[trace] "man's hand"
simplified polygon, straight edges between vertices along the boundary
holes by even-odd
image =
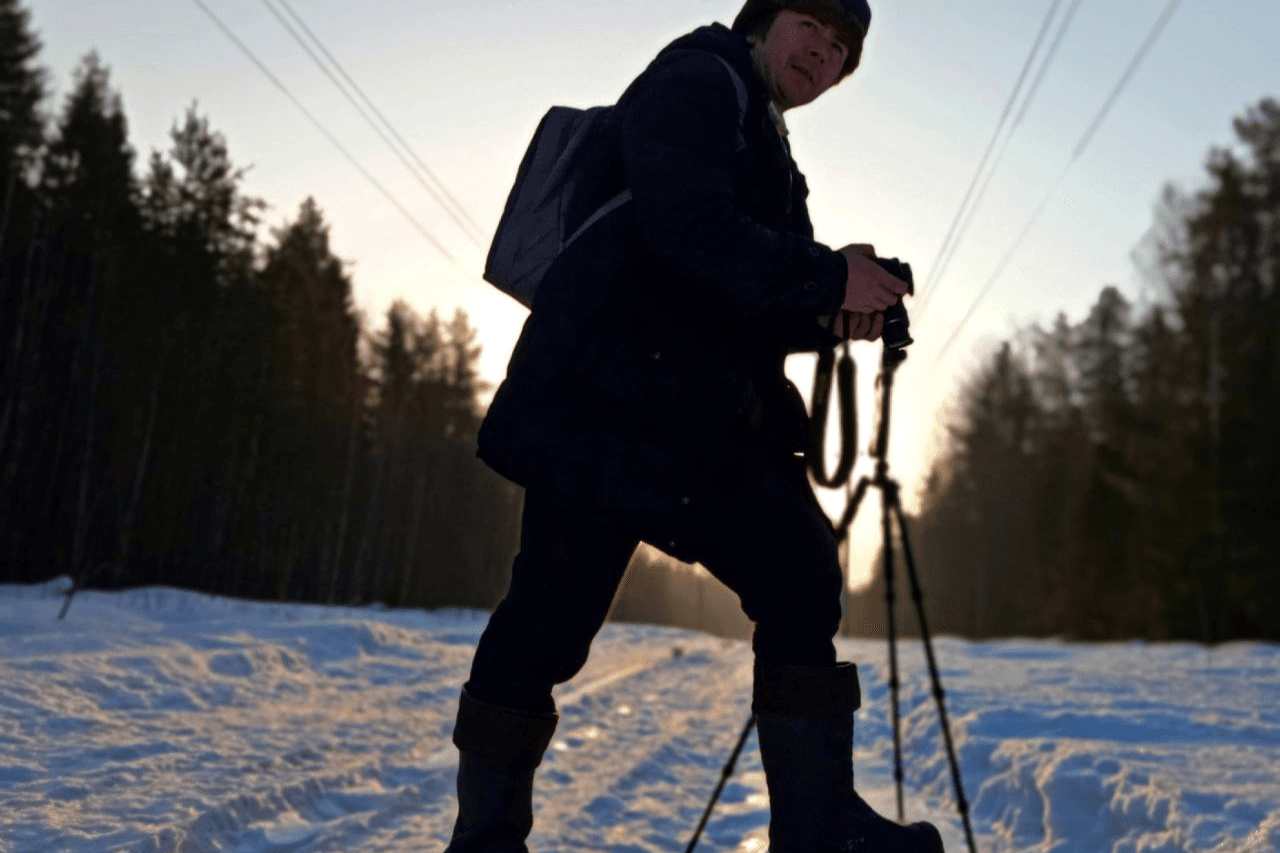
[[[867,314],[842,311],[833,316],[819,317],[819,324],[843,340],[864,341],[874,341],[880,338],[883,328],[883,314],[879,312]]]
[[[843,310],[860,314],[869,314],[882,311],[899,300],[909,289],[907,283],[891,275],[870,259],[875,255],[874,247],[866,244],[852,244],[839,250],[846,259],[848,270]]]

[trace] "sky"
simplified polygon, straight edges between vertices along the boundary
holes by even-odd
[[[393,300],[403,299],[420,312],[467,310],[484,346],[480,373],[498,383],[527,311],[481,279],[485,255],[523,152],[540,118],[553,104],[583,107],[612,103],[666,43],[702,24],[733,21],[738,0],[372,0],[293,0],[291,5],[487,235],[472,242],[307,56],[260,0],[206,0],[207,4],[316,118],[452,254],[453,262],[407,220],[191,0],[127,0],[117,3],[28,0],[55,96],[45,108],[59,109],[81,57],[96,48],[120,93],[141,165],[153,150],[169,150],[169,130],[193,102],[226,137],[235,163],[251,167],[243,190],[268,202],[267,225],[277,228],[294,218],[303,199],[314,195],[330,224],[332,250],[351,263],[355,301],[377,328]],[[1266,96],[1280,96],[1280,4],[1273,0],[1183,0],[1081,155],[1072,154],[1167,6],[1167,0],[1082,0],[949,266],[924,307],[911,305],[914,345],[896,380],[890,460],[910,511],[938,446],[938,435],[961,380],[1015,330],[1062,313],[1078,321],[1107,284],[1137,303],[1159,292],[1138,273],[1130,253],[1152,226],[1154,207],[1166,182],[1192,193],[1205,185],[1204,161],[1210,148],[1235,145],[1231,121]],[[919,285],[927,279],[1053,0],[983,0],[962,4],[928,0],[873,1],[873,21],[860,68],[849,80],[788,116],[793,153],[811,188],[810,209],[818,240],[836,248],[857,241],[912,264]],[[862,436],[871,436],[880,346],[856,344]],[[1043,212],[950,347],[943,348],[1044,200]],[[865,557],[876,550],[873,512],[861,512],[855,530],[855,549]],[[807,398],[811,392],[812,357],[796,356],[787,368]],[[1059,0],[1041,59],[1072,3]],[[823,499],[837,513],[839,494]]]

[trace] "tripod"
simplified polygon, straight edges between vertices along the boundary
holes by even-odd
[[[898,822],[904,821],[903,778],[896,637],[893,526],[896,521],[929,670],[952,777],[969,853],[976,853],[969,813],[946,711],[945,699],[923,606],[923,597],[911,548],[905,517],[901,507],[899,483],[890,476],[887,458],[893,383],[896,370],[907,358],[905,348],[884,346],[879,381],[879,420],[872,454],[876,461],[874,477],[862,477],[851,496],[835,530],[838,542],[843,542],[869,488],[879,488],[882,496],[881,528],[889,652],[891,702],[894,740],[894,773]],[[856,439],[851,417],[846,413],[852,409],[852,362],[846,346],[840,372],[841,409],[844,444],[836,475],[827,479],[818,461],[817,480],[825,485],[843,485],[852,466],[850,459]],[[748,720],[722,773],[720,781],[686,850],[692,853],[711,813],[730,776],[756,719],[754,713]],[[815,421],[822,420],[815,428],[825,429],[827,403],[830,395],[831,361],[823,358],[819,363],[815,392]]]
[[[893,383],[896,370],[906,358],[905,350],[885,347],[879,381],[881,395],[878,426],[872,454],[876,461],[874,477],[860,479],[838,526],[838,540],[845,538],[869,487],[879,488],[882,498],[881,528],[890,673],[891,708],[893,725],[897,816],[900,823],[904,819],[903,778],[899,702],[899,675],[897,661],[895,603],[895,563],[892,534],[894,519],[897,526],[913,600],[928,665],[941,728],[948,757],[959,812],[962,818],[968,850],[975,851],[967,800],[964,793],[945,704],[945,691],[941,682],[923,604],[923,596],[911,548],[905,516],[901,506],[899,483],[890,476],[887,458]]]

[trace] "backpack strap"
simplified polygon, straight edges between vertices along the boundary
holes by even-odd
[[[572,244],[592,225],[613,211],[632,199],[632,190],[627,188],[607,201],[582,223],[564,243],[565,250]]]
[[[746,143],[743,131],[748,104],[748,94],[745,83],[729,62],[719,55],[708,51],[695,51],[709,53],[713,56],[725,67],[733,83],[737,97],[739,111],[738,136],[736,152],[745,148]],[[607,201],[582,223],[564,243],[565,250],[580,237],[590,226],[632,199],[632,190],[627,188]],[[696,52],[691,50],[675,52]]]
[[[741,131],[745,123],[745,119],[748,103],[748,93],[744,82],[728,61],[718,54],[711,54],[721,62],[728,72],[734,85],[737,96],[739,109],[739,137],[740,143],[739,150],[746,145]]]
[[[721,55],[707,51],[702,51],[694,49],[687,49],[672,52],[681,53],[690,53],[694,52],[707,53],[713,56],[724,66],[730,77],[735,89],[739,110],[739,131],[737,152],[746,146],[742,130],[745,126],[745,118],[748,106],[748,92],[745,84],[741,77],[729,62]]]

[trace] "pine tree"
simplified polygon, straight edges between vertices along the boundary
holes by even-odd
[[[39,272],[35,238],[38,226],[34,200],[28,181],[36,151],[42,142],[43,126],[37,108],[44,95],[44,72],[33,64],[41,45],[29,27],[29,12],[16,0],[0,0],[0,343],[0,522],[0,560],[11,556],[24,536],[17,506],[16,484],[21,481],[19,469],[29,460],[30,408],[36,397],[31,372],[36,298]]]
[[[419,362],[432,357],[432,353],[422,351],[424,335],[419,318],[406,303],[397,299],[386,313],[386,330],[374,338],[375,368],[379,375],[379,389],[377,407],[379,423],[389,423],[406,416],[413,404],[415,393],[414,383],[418,375]]]
[[[188,263],[198,258],[215,271],[217,283],[224,285],[237,278],[249,277],[252,273],[260,213],[266,206],[262,200],[243,195],[240,188],[247,170],[233,166],[224,136],[210,127],[208,118],[198,115],[198,105],[193,103],[181,124],[176,124],[171,131],[173,147],[167,157],[153,151],[144,183],[142,208],[147,223],[152,230],[171,239]]]
[[[63,231],[64,250],[101,261],[100,247],[105,244],[122,244],[132,239],[138,221],[136,203],[137,186],[133,171],[135,154],[128,142],[128,127],[120,96],[110,88],[110,72],[93,51],[84,58],[74,74],[74,85],[59,121],[55,138],[50,142],[42,164],[41,195],[49,210],[50,227]]]
[[[150,580],[225,589],[220,560],[233,546],[274,569],[273,588],[287,590],[291,560],[296,554],[296,532],[284,524],[258,524],[252,515],[279,512],[280,493],[246,484],[250,474],[261,479],[266,412],[265,377],[271,342],[269,320],[254,270],[257,216],[265,203],[241,193],[244,174],[232,161],[225,139],[192,106],[171,131],[173,147],[167,156],[153,151],[140,193],[146,248],[134,259],[145,283],[131,303],[136,306],[133,328],[136,349],[163,370],[158,378],[147,370],[149,396],[158,410],[142,502],[149,508],[138,535],[148,544]],[[266,592],[266,580],[250,594]]]
[[[447,326],[449,375],[447,381],[449,390],[448,421],[445,431],[446,437],[464,441],[474,441],[481,420],[476,403],[479,396],[488,386],[480,381],[477,365],[483,349],[476,343],[477,332],[470,324],[468,315],[461,309],[457,309],[452,320]]]
[[[266,263],[258,278],[273,302],[277,315],[277,338],[273,356],[273,386],[279,397],[337,410],[345,423],[355,389],[357,328],[352,299],[352,285],[343,261],[330,253],[329,227],[313,197],[303,201],[296,221],[275,232],[276,245],[267,249]]]
[[[42,46],[30,28],[30,12],[17,0],[0,0],[0,225],[0,245],[4,240],[13,210],[14,193],[42,139],[43,125],[37,109],[45,94],[45,73],[32,63]]]
[[[1081,564],[1077,570],[1095,602],[1101,599],[1105,605],[1094,608],[1098,616],[1092,628],[1100,638],[1126,633],[1125,620],[1137,617],[1127,613],[1146,591],[1134,588],[1129,572],[1132,564],[1130,546],[1140,506],[1140,487],[1133,477],[1131,461],[1137,438],[1129,393],[1129,370],[1126,357],[1131,345],[1130,305],[1114,286],[1105,287],[1081,327],[1077,346],[1078,382],[1093,452],[1088,488],[1081,509]]]
[[[1135,500],[1140,509],[1133,540],[1130,571],[1136,589],[1145,591],[1142,599],[1134,601],[1139,624],[1134,631],[1152,639],[1166,639],[1174,633],[1172,626],[1180,595],[1177,587],[1186,554],[1193,541],[1189,538],[1180,488],[1193,473],[1193,461],[1188,453],[1187,437],[1195,432],[1197,396],[1187,378],[1195,373],[1190,368],[1191,351],[1185,336],[1169,319],[1173,312],[1166,306],[1157,304],[1134,329],[1131,357],[1134,444],[1130,459],[1134,479],[1139,487]]]
[[[329,228],[313,197],[302,202],[297,220],[275,231],[276,245],[267,248],[265,265],[257,278],[272,306],[274,335],[271,351],[271,407],[274,417],[270,453],[274,460],[276,487],[289,494],[296,518],[318,525],[303,546],[316,575],[306,582],[319,585],[313,593],[331,600],[337,595],[338,568],[345,540],[344,508],[349,505],[346,484],[360,424],[356,395],[358,327],[352,304],[352,284],[342,261],[330,252]]]

